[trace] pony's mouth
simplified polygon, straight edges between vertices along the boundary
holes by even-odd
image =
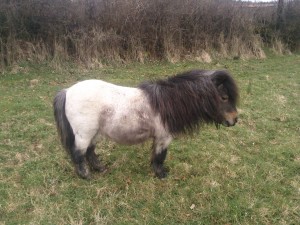
[[[227,120],[223,121],[222,125],[226,127],[234,126],[237,122],[238,120],[237,116],[236,118],[229,120]]]
[[[226,127],[234,126],[237,123],[238,119],[238,115],[237,111],[233,111],[229,112],[226,112],[224,116],[224,118],[222,124],[223,125]]]

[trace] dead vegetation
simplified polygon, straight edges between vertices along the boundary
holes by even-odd
[[[4,68],[22,60],[27,60],[36,62],[51,61],[55,65],[62,62],[71,61],[89,67],[98,67],[105,63],[136,61],[143,63],[147,60],[166,60],[172,62],[177,62],[183,59],[211,62],[213,58],[233,58],[237,59],[258,58],[266,58],[262,46],[272,38],[264,39],[263,35],[270,35],[275,41],[270,43],[276,51],[285,52],[285,44],[280,36],[275,40],[272,35],[272,29],[265,33],[267,28],[272,21],[272,16],[277,7],[270,8],[266,16],[257,10],[246,9],[243,5],[231,0],[220,1],[216,0],[151,0],[52,0],[50,4],[49,0],[26,1],[4,1],[0,3],[0,67]],[[254,23],[258,11],[261,16],[258,24]]]

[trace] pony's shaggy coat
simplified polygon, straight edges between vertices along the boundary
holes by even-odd
[[[196,130],[202,123],[214,123],[218,125],[233,126],[237,121],[236,105],[238,98],[237,86],[231,76],[225,71],[193,70],[163,80],[144,82],[136,88],[122,87],[98,80],[89,80],[80,82],[67,89],[61,90],[54,99],[54,115],[63,146],[68,150],[76,167],[77,173],[84,178],[89,178],[89,170],[87,162],[94,169],[100,171],[104,170],[94,151],[98,138],[105,137],[122,144],[135,144],[143,142],[149,138],[153,139],[153,150],[151,162],[155,173],[159,178],[166,177],[166,172],[163,166],[167,151],[167,147],[172,140],[173,136],[179,133],[186,133]]]
[[[208,76],[204,70],[197,70],[184,73],[162,80],[146,82],[143,83],[138,87],[145,92],[153,109],[160,115],[163,122],[172,134],[176,134],[194,130],[203,123],[214,123],[218,124],[222,123],[223,117],[222,113],[220,110],[220,102],[219,93],[217,87],[221,84],[223,84],[230,95],[229,97],[234,105],[236,104],[237,98],[237,88],[233,80],[226,71],[216,71],[212,75]]]

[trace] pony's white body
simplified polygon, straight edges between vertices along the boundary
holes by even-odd
[[[66,96],[66,115],[72,127],[75,137],[75,144],[79,150],[85,151],[90,144],[95,144],[99,138],[108,138],[120,144],[137,144],[145,141],[150,138],[160,137],[156,142],[161,142],[159,149],[165,148],[171,141],[172,137],[163,125],[159,116],[153,112],[144,93],[140,89],[136,88],[125,87],[119,86],[99,80],[87,80],[78,83],[67,89]]]

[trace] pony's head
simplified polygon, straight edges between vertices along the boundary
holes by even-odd
[[[219,71],[199,70],[192,70],[161,80],[146,82],[143,83],[138,87],[145,92],[154,111],[159,114],[162,120],[163,124],[167,127],[171,134],[182,133],[196,130],[202,123],[215,123],[217,127],[221,124],[228,126],[233,126],[237,121],[238,115],[236,107],[238,99],[238,89],[233,79],[228,72],[220,70]]]
[[[232,77],[225,71],[216,71],[210,75],[211,78],[217,90],[218,94],[219,109],[220,119],[222,121],[216,121],[219,123],[224,125],[225,126],[230,127],[228,126],[233,126],[237,123],[238,117],[238,113],[236,107],[238,100],[239,95],[238,94],[238,89]]]

